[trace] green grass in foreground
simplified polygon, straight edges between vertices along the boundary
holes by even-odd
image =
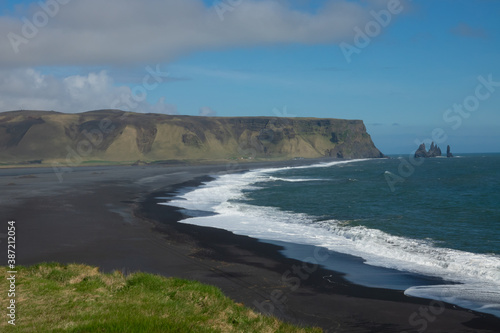
[[[2,314],[0,325],[1,332],[144,332],[313,332],[321,332],[320,329],[298,328],[282,322],[272,317],[266,317],[235,303],[223,295],[219,289],[196,282],[142,273],[135,273],[125,277],[118,270],[111,274],[99,273],[98,268],[78,264],[64,265],[50,263],[36,265],[29,267],[17,267],[16,282],[16,326],[9,325],[7,315],[8,295],[7,267],[1,267],[0,289]]]

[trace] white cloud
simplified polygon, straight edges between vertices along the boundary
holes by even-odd
[[[72,113],[100,109],[119,108],[130,111],[142,112],[165,113],[171,114],[176,112],[175,106],[167,104],[163,98],[159,100],[157,104],[152,105],[145,101],[136,101],[129,86],[115,86],[111,77],[104,71],[97,73],[91,73],[85,76],[76,75],[60,79],[50,75],[45,75],[34,69],[29,69],[0,70],[0,111],[6,111],[23,109],[50,110]]]
[[[216,116],[217,114],[217,112],[209,107],[203,106],[205,107],[201,107],[199,111],[199,116],[205,116],[209,117],[212,116]]]
[[[127,86],[117,86],[108,72],[88,68],[108,68],[111,64],[122,76],[131,75],[130,70],[125,73],[120,69],[139,68],[152,63],[164,64],[184,55],[197,51],[294,43],[311,44],[332,43],[344,41],[351,42],[354,34],[353,28],[370,20],[369,10],[384,7],[381,3],[388,0],[369,0],[358,2],[347,0],[327,0],[322,8],[314,12],[299,9],[309,6],[295,6],[294,0],[248,0],[229,2],[235,4],[233,10],[225,12],[222,21],[214,7],[207,7],[202,0],[105,0],[87,0],[83,1],[65,0],[45,0],[26,7],[19,7],[14,16],[0,16],[0,30],[3,36],[0,40],[0,111],[20,109],[40,109],[67,112],[77,112],[105,108],[117,108],[140,112],[176,113],[176,107],[167,103],[161,98],[154,106],[145,101],[133,101],[135,91]],[[39,72],[40,67],[87,69],[91,73],[60,78]],[[265,78],[238,72],[220,71],[206,74],[240,79]],[[172,81],[176,78],[161,76],[162,82]],[[202,108],[199,112],[212,112]]]
[[[486,38],[487,34],[485,30],[481,28],[476,28],[469,25],[467,23],[461,22],[456,26],[451,29],[452,34],[463,37],[476,38]]]
[[[214,7],[205,7],[201,0],[147,0],[90,0],[80,1],[46,0],[53,6],[48,15],[38,4],[32,5],[24,15],[27,19],[23,21],[7,16],[0,17],[0,28],[6,38],[0,39],[0,67],[72,66],[102,65],[113,64],[162,63],[170,61],[181,55],[201,50],[286,43],[300,43],[311,44],[337,42],[352,39],[353,28],[369,19],[369,10],[378,6],[369,3],[361,4],[345,0],[329,0],[316,14],[292,9],[289,2],[276,0],[270,1],[245,0],[231,11],[224,14],[224,20],[220,19]],[[55,6],[59,2],[68,4]]]
[[[165,98],[161,97],[159,101],[156,104],[152,105],[146,105],[143,109],[147,111],[146,112],[154,113],[167,114],[177,114],[177,108],[176,106],[171,104],[165,103]]]

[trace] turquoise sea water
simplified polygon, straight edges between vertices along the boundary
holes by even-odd
[[[194,216],[182,222],[221,228],[265,240],[321,247],[337,252],[361,258],[364,266],[435,278],[448,282],[436,283],[412,282],[403,288],[408,295],[443,300],[466,307],[500,316],[500,154],[465,154],[454,158],[438,158],[421,160],[414,168],[401,168],[409,158],[395,156],[391,159],[381,159],[335,162],[303,167],[252,170],[246,173],[220,176],[203,186],[182,194],[169,204],[193,211],[206,211],[214,214],[207,216]]]
[[[416,166],[413,174],[394,184],[395,192],[391,191],[385,176],[389,171],[398,176],[399,159],[391,160],[376,160],[338,165],[327,168],[311,168],[284,170],[273,173],[274,181],[258,182],[254,184],[258,188],[247,190],[242,202],[250,200],[253,205],[272,207],[296,213],[305,213],[319,221],[336,219],[351,227],[362,226],[379,230],[392,235],[430,241],[438,246],[477,253],[493,253],[500,254],[500,155],[467,155],[454,159],[441,158],[422,160],[421,166]],[[312,179],[309,181],[292,181],[301,179]],[[389,176],[389,181],[394,180]]]

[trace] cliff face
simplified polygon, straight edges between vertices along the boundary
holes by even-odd
[[[300,157],[311,158],[327,156],[348,158],[383,157],[382,153],[374,145],[362,121],[355,120],[296,118],[247,117],[235,118],[175,116],[152,114],[142,114],[111,110],[103,110],[76,114],[66,114],[55,112],[31,111],[0,112],[0,163],[16,163],[27,161],[33,163],[68,163],[77,164],[90,161],[106,161],[121,162],[171,160],[215,160],[269,158],[283,159]]]

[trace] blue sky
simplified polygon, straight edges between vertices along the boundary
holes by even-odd
[[[434,134],[444,149],[449,143],[455,152],[500,152],[500,0],[436,0],[400,2],[401,13],[390,14],[390,23],[384,26],[376,22],[372,13],[387,13],[392,0],[336,1],[283,0],[269,1],[245,0],[230,2],[187,0],[158,1],[112,0],[106,2],[74,0],[61,5],[46,22],[41,22],[37,33],[18,45],[18,53],[13,52],[12,40],[7,37],[10,31],[22,37],[23,17],[32,21],[41,8],[35,1],[4,1],[0,6],[1,52],[4,56],[0,61],[0,109],[4,111],[22,108],[49,109],[65,112],[77,112],[98,108],[110,108],[118,97],[140,91],[148,67],[170,73],[153,89],[147,89],[146,101],[141,101],[130,111],[174,113],[189,115],[207,114],[221,116],[285,116],[363,119],[377,146],[385,153],[408,153],[417,149],[417,142],[432,139]],[[368,26],[376,27],[367,45],[355,44],[356,28],[365,32]],[[453,112],[453,105],[476,102],[471,111]],[[347,60],[340,45],[350,45],[358,49]],[[481,85],[484,80],[493,82],[492,91]],[[475,96],[477,89],[488,97],[479,99]]]

